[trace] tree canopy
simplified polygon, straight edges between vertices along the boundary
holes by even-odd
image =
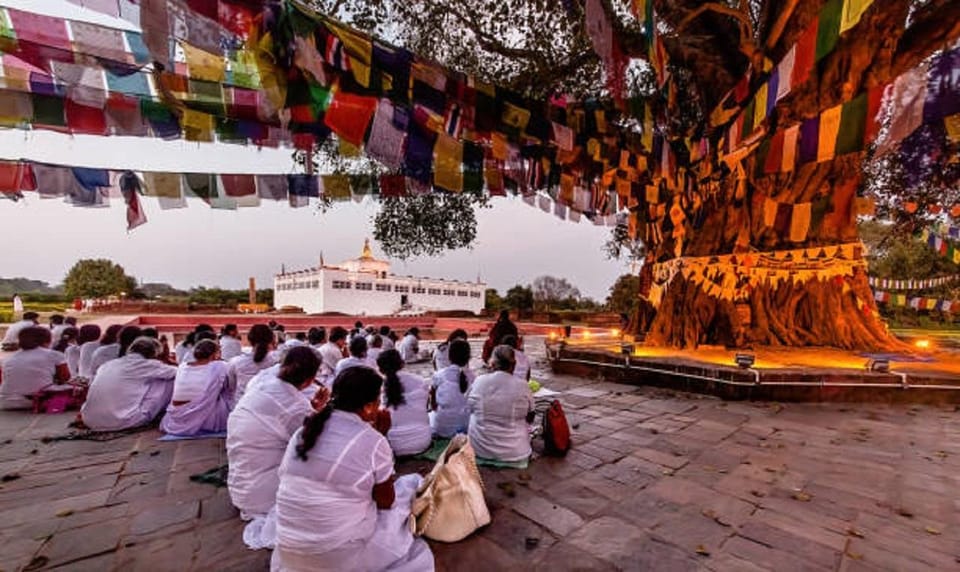
[[[137,281],[134,277],[127,275],[123,267],[107,259],[81,259],[68,272],[64,280],[64,292],[68,298],[100,298],[124,294],[129,295],[137,289]]]

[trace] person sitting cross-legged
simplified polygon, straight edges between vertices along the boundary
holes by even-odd
[[[339,375],[343,370],[352,367],[363,367],[376,368],[376,362],[371,361],[368,357],[368,347],[365,336],[354,336],[349,343],[349,350],[350,356],[339,361],[336,366],[335,371],[335,375]]]
[[[382,352],[377,361],[380,372],[385,376],[385,385],[381,405],[391,413],[391,427],[386,436],[396,456],[406,456],[420,454],[431,446],[432,434],[428,414],[428,404],[430,393],[430,387],[427,381],[418,375],[404,371],[404,362],[396,349]]]
[[[162,361],[162,346],[159,341],[148,337],[139,337],[129,347],[125,356],[109,361],[100,367],[90,385],[86,400],[81,409],[81,418],[84,425],[96,431],[115,431],[137,427],[151,423],[164,411],[170,401],[173,391],[177,368]]]
[[[228,375],[235,392],[235,398],[239,401],[246,391],[250,382],[259,372],[276,364],[278,357],[275,351],[276,347],[274,331],[264,324],[256,324],[248,330],[247,338],[252,347],[252,353],[243,353],[228,361]]]
[[[468,367],[471,356],[471,348],[467,340],[455,339],[449,344],[448,355],[450,365],[434,374],[431,384],[431,404],[430,423],[434,434],[440,437],[448,438],[460,433],[466,432],[470,416],[467,401],[467,392],[475,377],[474,372]]]
[[[476,377],[467,397],[470,413],[468,436],[477,456],[504,462],[522,461],[531,455],[530,437],[528,424],[533,421],[534,403],[528,384],[513,375],[516,363],[513,348],[503,345],[494,347],[491,358],[492,373]]]
[[[50,330],[40,326],[30,326],[19,330],[17,341],[19,350],[4,359],[2,365],[2,383],[0,383],[0,409],[32,409],[34,405],[34,396],[45,390],[70,387],[63,385],[71,378],[66,359],[63,353],[50,349],[52,339]]]
[[[176,378],[171,402],[161,423],[161,430],[168,434],[180,436],[190,436],[208,433],[218,433],[226,430],[227,420],[233,401],[233,394],[228,377],[227,364],[219,359],[219,347],[215,340],[204,339],[196,343],[193,349],[193,362],[186,361],[179,366]]]
[[[12,352],[18,350],[18,338],[20,331],[30,327],[38,326],[39,315],[35,312],[26,312],[22,314],[22,319],[10,325],[0,343],[0,350]]]
[[[330,401],[322,410],[310,416],[291,438],[278,471],[280,484],[277,494],[277,541],[270,569],[288,572],[313,571],[317,569],[367,572],[389,570],[421,572],[434,570],[433,556],[426,542],[413,536],[409,524],[413,498],[422,478],[416,474],[394,479],[394,455],[384,434],[389,430],[389,418],[379,409],[382,379],[378,373],[366,367],[353,367],[345,370],[334,379]]]
[[[322,386],[317,389],[312,402],[302,391],[313,386],[321,361],[310,347],[295,347],[288,351],[277,375],[264,375],[258,380],[256,388],[244,394],[228,418],[226,446],[229,467],[228,488],[232,503],[240,510],[242,519],[251,521],[244,531],[244,540],[251,549],[272,548],[275,542],[275,518],[272,512],[279,484],[278,469],[290,438],[315,408],[323,409],[330,392]],[[272,339],[273,333],[264,325],[269,333]]]

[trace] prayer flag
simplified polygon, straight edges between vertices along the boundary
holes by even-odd
[[[779,102],[790,93],[792,87],[793,71],[796,61],[797,45],[795,44],[790,49],[783,59],[780,62],[777,67],[777,71],[778,81],[776,93],[775,102]]]
[[[878,152],[882,154],[890,151],[897,144],[911,134],[923,124],[923,109],[926,96],[927,83],[925,66],[921,65],[900,75],[888,91],[887,99],[892,107],[890,125],[885,137],[879,144]]]
[[[78,133],[94,135],[107,135],[107,129],[106,118],[102,109],[87,106],[76,103],[69,99],[64,100],[65,108],[65,114],[67,125],[71,133]]]
[[[348,177],[344,175],[325,175],[322,177],[323,187],[322,197],[336,201],[347,201],[351,198],[350,182]],[[291,184],[291,193],[293,193],[293,187]]]
[[[574,133],[569,127],[552,121],[553,139],[559,149],[566,151],[572,151],[574,144]]]
[[[176,116],[163,104],[146,99],[141,99],[140,102],[142,115],[148,122],[155,135],[160,138],[167,139],[178,139],[181,133],[180,126]]]
[[[799,155],[798,160],[800,165],[816,161],[818,156],[820,117],[814,117],[804,121],[800,127],[800,134]]]
[[[287,178],[281,175],[257,175],[256,180],[257,192],[259,197],[276,201],[284,200],[287,196],[288,192]]]
[[[368,156],[382,163],[391,170],[398,170],[402,165],[406,132],[402,131],[395,126],[393,119],[395,111],[394,106],[388,99],[380,99],[374,118],[366,145],[366,152]]]
[[[225,78],[226,63],[222,55],[207,52],[185,43],[181,43],[189,72],[191,78],[215,82],[223,82]]]
[[[854,99],[843,104],[838,136],[836,144],[836,155],[841,155],[862,150],[866,125],[866,118],[868,102],[868,93],[863,93]]]
[[[810,228],[812,212],[812,203],[807,203],[800,203],[793,205],[793,209],[790,228],[790,235],[789,237],[791,242],[805,242]]]
[[[800,129],[800,125],[794,125],[784,130],[781,172],[788,172],[793,171],[796,163],[796,157],[799,133]]]
[[[320,196],[319,180],[316,175],[308,174],[292,174],[287,176],[287,181],[289,192],[289,196],[304,197],[313,197],[315,198]],[[349,184],[347,181],[347,199],[349,199]],[[326,184],[325,186],[325,195],[326,193]],[[328,178],[325,175],[324,179]]]
[[[819,61],[828,54],[834,50],[839,38],[841,18],[844,0],[828,0],[821,9],[818,20],[818,31],[816,43],[815,61]]]
[[[879,134],[882,124],[882,119],[880,115],[885,87],[883,86],[877,86],[868,90],[867,97],[867,104],[864,134],[864,145],[874,142]]]
[[[350,59],[350,69],[359,85],[366,87],[370,87],[372,52],[372,44],[369,39],[345,27],[336,26],[330,23],[331,30],[341,39]]]
[[[432,179],[432,171],[433,149],[437,133],[429,132],[411,121],[407,137],[402,169],[404,174],[409,178],[423,184],[429,184]]]
[[[257,191],[256,187],[256,183],[254,175],[229,174],[224,174],[220,176],[226,196],[233,197],[243,197],[252,195],[256,195]]]
[[[781,131],[776,132],[771,140],[764,165],[763,172],[767,174],[776,173],[782,171],[785,136],[785,131]]]
[[[960,47],[940,52],[930,63],[923,115],[925,123],[932,123],[950,115],[960,113],[960,70]]]
[[[468,141],[463,141],[463,185],[464,191],[480,194],[483,190],[483,180],[484,150],[481,145]]]
[[[341,91],[335,91],[330,105],[324,116],[324,123],[335,133],[358,147],[363,144],[366,131],[378,106],[377,98],[356,95]]]
[[[949,116],[944,119],[946,132],[949,139],[954,142],[960,142],[960,114],[957,114]],[[0,105],[0,109],[2,109],[2,105]]]
[[[29,167],[27,164],[15,161],[0,161],[0,194],[4,195],[15,200],[20,198],[25,169]]]
[[[123,32],[119,30],[76,20],[71,20],[70,24],[73,40],[73,49],[75,53],[100,58],[114,64],[126,64],[131,63],[131,58],[125,49]]]
[[[195,141],[212,142],[214,139],[214,117],[208,114],[185,108],[182,111],[181,121],[183,129],[183,136],[186,141]]]
[[[767,116],[767,106],[768,84],[764,83],[758,90],[755,96],[753,126],[757,127],[761,125]]]
[[[515,105],[509,102],[504,102],[504,107],[501,119],[504,124],[522,131],[527,125],[530,119],[530,111]]]
[[[34,116],[32,101],[30,94],[21,92],[14,91],[0,90],[0,126],[7,127],[17,127],[31,121]]]
[[[840,34],[855,26],[860,20],[865,11],[869,8],[874,0],[844,0],[839,28]]]
[[[406,178],[402,175],[386,174],[380,176],[380,195],[385,198],[389,198],[402,197],[406,195]]]
[[[32,94],[31,101],[32,101],[33,115],[32,122],[36,125],[56,130],[66,126],[64,103],[63,99],[57,96],[37,94]]]
[[[819,23],[818,19],[814,19],[803,32],[798,39],[796,45],[795,62],[791,79],[791,86],[795,87],[800,85],[806,81],[816,61],[816,51]]]
[[[202,199],[210,205],[211,199],[219,197],[216,175],[204,173],[185,173],[183,176],[185,187],[195,196]]]
[[[139,194],[142,190],[141,180],[131,171],[126,171],[120,175],[119,182],[119,186],[127,207],[126,213],[127,227],[128,232],[146,223],[147,219],[139,199]]]
[[[434,147],[434,185],[443,189],[454,192],[463,192],[463,175],[462,171],[463,155],[463,146],[459,141],[444,133],[440,133]]]

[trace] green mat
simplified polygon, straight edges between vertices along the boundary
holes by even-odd
[[[435,461],[442,455],[450,441],[450,438],[440,438],[438,437],[433,440],[432,446],[422,453],[413,457],[413,459]],[[519,469],[526,469],[529,464],[529,459],[525,459],[511,462],[484,458],[477,456],[476,461],[479,466],[483,466],[496,468]]]

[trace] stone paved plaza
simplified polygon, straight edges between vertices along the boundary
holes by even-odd
[[[433,545],[439,570],[778,570],[960,570],[960,414],[952,407],[788,404],[733,402],[548,374],[540,362],[535,374],[551,389],[560,391],[574,429],[575,447],[565,459],[537,458],[526,471],[483,469],[493,524],[465,541],[452,545]],[[226,463],[222,440],[158,443],[155,429],[106,442],[43,440],[63,433],[73,414],[41,416],[3,412],[0,418],[0,570],[228,570],[266,570],[269,553],[246,550],[241,539],[242,526],[225,490],[189,481],[188,476]],[[401,473],[426,470],[429,464],[408,462],[398,466]]]

